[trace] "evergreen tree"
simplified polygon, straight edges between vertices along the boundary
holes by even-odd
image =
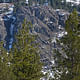
[[[16,76],[17,76],[17,80],[40,80],[40,79],[42,75],[41,71],[42,67],[42,65],[40,61],[39,53],[39,49],[36,47],[38,47],[36,42],[35,44],[35,36],[30,33],[30,28],[31,24],[29,21],[26,25],[26,20],[24,20],[24,21],[20,30],[19,30],[17,35],[16,36],[16,41],[14,45],[12,50],[13,56],[12,65],[13,63],[13,71]]]
[[[56,53],[56,59],[57,57],[56,61],[58,65],[57,65],[56,69],[59,69],[57,70],[61,72],[61,73],[57,75],[60,75],[60,80],[80,80],[80,27],[79,22],[80,24],[79,19],[77,12],[74,10],[71,14],[66,22],[65,26],[65,30],[69,33],[68,34],[61,38],[61,39],[58,43],[58,44],[62,49],[59,50],[59,48]]]
[[[1,40],[0,45],[0,80],[16,80],[16,78],[13,74],[12,69],[10,63],[11,58],[10,54],[7,54],[7,52],[3,47],[3,42]]]

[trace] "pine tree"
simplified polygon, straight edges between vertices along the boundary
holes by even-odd
[[[59,73],[60,77],[61,75],[60,80],[80,80],[80,28],[79,30],[80,27],[79,22],[79,18],[77,12],[74,10],[71,14],[66,22],[65,26],[65,30],[69,33],[63,37],[62,38],[58,43],[60,43],[57,45],[61,46],[62,49],[57,51],[56,56],[57,54],[56,58],[57,58],[56,62],[57,60],[58,65],[56,69],[58,68],[59,71],[62,71],[60,75]],[[61,55],[64,54],[65,54],[65,56]],[[57,57],[58,55],[59,57]]]
[[[16,40],[12,50],[13,56],[12,65],[13,63],[13,71],[16,76],[17,76],[17,80],[40,80],[40,79],[42,75],[41,71],[42,67],[42,65],[40,61],[39,53],[39,49],[36,47],[38,47],[36,42],[35,44],[35,36],[34,35],[30,33],[30,28],[31,24],[29,21],[26,25],[26,20],[24,20],[24,21],[20,30],[19,30],[17,35],[16,36]]]
[[[10,63],[9,65],[11,58],[10,54],[7,54],[6,48],[5,50],[3,47],[3,42],[1,40],[0,45],[0,80],[16,80],[16,78],[13,73],[12,70]]]

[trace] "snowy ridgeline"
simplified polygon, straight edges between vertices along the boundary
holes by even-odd
[[[79,5],[80,4],[80,0],[66,0],[66,2],[70,2],[74,4]],[[24,3],[28,4],[29,2],[29,0],[25,0],[27,1]],[[49,0],[45,0],[47,5],[48,5],[47,2]],[[64,0],[61,1],[64,2]]]
[[[74,4],[79,5],[80,4],[80,0],[66,0],[66,2],[70,2]],[[63,1],[65,0],[61,0]]]

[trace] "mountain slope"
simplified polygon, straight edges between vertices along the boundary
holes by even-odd
[[[64,26],[65,21],[67,18],[69,14],[68,12],[61,10],[55,10],[48,6],[34,6],[30,7],[26,6],[22,6],[17,10],[16,14],[17,18],[16,26],[20,27],[24,19],[24,18],[28,21],[30,21],[33,25],[33,29],[32,33],[35,34],[39,35],[38,36],[38,37],[37,41],[41,44],[39,45],[41,52],[41,58],[44,59],[48,58],[48,60],[52,59],[52,51],[51,53],[53,46],[54,48],[54,42],[52,43],[51,44],[49,40],[51,39],[52,41],[55,37],[59,37],[58,34],[60,31],[60,28],[62,28],[63,30],[61,30],[61,32],[64,31]]]

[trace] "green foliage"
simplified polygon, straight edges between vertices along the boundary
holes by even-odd
[[[7,54],[7,52],[3,47],[3,42],[1,40],[0,45],[0,80],[16,80],[16,78],[13,73],[12,70],[11,65],[9,64],[11,59],[11,55],[9,54]]]
[[[16,41],[14,45],[12,50],[13,56],[12,65],[13,63],[13,71],[16,76],[17,76],[17,80],[40,80],[40,79],[42,75],[41,71],[42,67],[42,65],[40,61],[39,53],[39,49],[36,47],[38,47],[36,42],[35,41],[35,36],[30,33],[31,25],[31,24],[29,21],[26,25],[26,20],[24,20],[24,21],[20,30],[19,30],[17,35],[16,36]]]
[[[62,49],[57,52],[56,51],[57,57],[56,55],[58,66],[57,64],[57,69],[58,69],[63,72],[59,75],[61,76],[60,79],[61,80],[80,80],[80,32],[79,34],[80,31],[79,26],[80,28],[79,22],[79,18],[77,13],[75,9],[71,14],[66,22],[65,30],[69,33],[63,37],[58,43],[60,44],[57,44],[61,46]],[[59,43],[63,43],[63,45],[60,45],[61,44]],[[61,55],[59,55],[57,54],[61,54]],[[62,55],[62,54],[66,54],[64,55]]]
[[[41,64],[40,59],[38,45],[36,42],[36,36],[30,33],[31,27],[32,26],[30,22],[29,21],[26,25],[26,21],[25,19],[22,25],[22,26],[18,32],[18,34],[16,36],[16,40],[14,45],[13,46],[12,50],[10,52],[9,50],[9,54],[3,47],[3,42],[0,43],[0,80],[40,80],[40,79],[42,76],[41,70],[42,68],[42,62]]]
[[[74,36],[72,35],[76,35],[74,34],[78,31],[77,27],[78,29],[79,20],[78,19],[78,15],[76,11],[74,10],[72,14],[69,16],[68,20],[67,20],[65,25],[67,25],[65,27],[67,32],[69,33],[67,34]]]

